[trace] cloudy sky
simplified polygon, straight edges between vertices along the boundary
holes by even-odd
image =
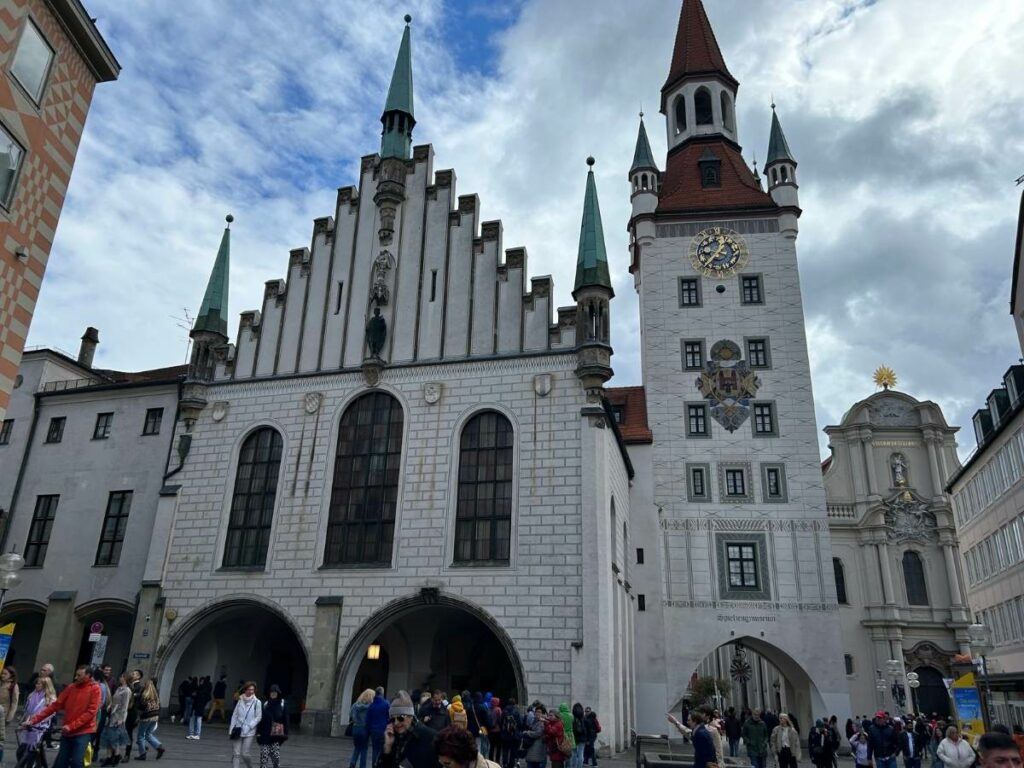
[[[97,365],[130,370],[183,363],[187,337],[175,318],[198,309],[227,212],[234,213],[230,309],[233,336],[239,312],[260,306],[263,281],[285,276],[289,248],[308,245],[313,218],[332,214],[336,188],[356,182],[359,157],[379,147],[379,117],[406,13],[412,13],[417,122],[414,142],[434,144],[437,168],[456,168],[460,193],[479,193],[483,219],[502,218],[505,246],[527,245],[532,266],[553,273],[558,304],[569,304],[587,158],[593,154],[617,297],[613,305],[616,385],[640,383],[637,302],[627,270],[628,170],[642,104],[656,156],[664,158],[664,125],[656,104],[669,65],[679,0],[526,0],[521,2],[324,0],[84,0],[124,68],[120,80],[97,89],[28,343],[74,351],[86,324],[101,329]],[[1020,352],[1008,310],[1015,223],[1024,164],[1024,3],[1015,0],[705,0],[729,68],[741,83],[737,106],[740,137],[747,159],[765,156],[772,94],[800,168],[801,230],[798,245],[819,425],[836,423],[850,404],[872,392],[871,373],[881,363],[895,368],[903,391],[939,402],[951,423],[963,425],[962,451],[973,446],[969,417]]]

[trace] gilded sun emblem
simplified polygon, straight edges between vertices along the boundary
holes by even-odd
[[[897,382],[897,378],[895,373],[890,367],[882,365],[876,369],[873,376],[873,380],[876,386],[881,387],[886,390],[894,388]]]

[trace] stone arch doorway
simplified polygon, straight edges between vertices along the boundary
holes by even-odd
[[[160,652],[156,674],[163,703],[169,705],[172,712],[177,712],[177,686],[188,676],[210,676],[213,683],[225,674],[229,692],[235,691],[241,681],[254,681],[261,699],[272,684],[280,685],[283,695],[290,703],[292,715],[296,720],[301,714],[308,684],[308,655],[299,632],[286,615],[257,599],[244,597],[226,600],[205,608],[188,617],[171,637],[165,649]]]
[[[473,604],[425,589],[417,596],[394,601],[365,622],[345,647],[340,663],[335,707],[341,727],[348,721],[348,713],[352,700],[362,690],[383,685],[389,696],[401,689],[442,689],[451,696],[464,689],[490,691],[501,698],[514,696],[520,701],[526,701],[525,679],[521,663],[510,638],[486,612]],[[380,646],[379,660],[368,659],[368,651],[371,644]]]
[[[720,681],[717,694],[712,694],[711,700],[704,702],[692,700],[690,688],[678,696],[673,706],[677,708],[687,698],[694,707],[702,703],[719,708],[735,707],[739,711],[743,706],[758,707],[776,712],[784,711],[795,717],[802,735],[806,737],[815,718],[827,714],[824,701],[815,683],[799,663],[783,650],[759,638],[744,636],[720,645],[707,654],[697,666],[690,678],[691,687],[696,677],[714,677]]]
[[[45,662],[36,658],[43,630],[46,613],[46,606],[32,602],[12,601],[4,606],[0,626],[14,622],[15,627],[7,657],[6,666],[14,666],[21,681],[27,681],[36,670]]]
[[[940,719],[947,719],[950,714],[950,697],[940,672],[931,666],[920,666],[913,670],[919,677],[920,687],[912,693],[915,703],[915,711],[929,715],[936,712]]]
[[[101,663],[110,665],[115,675],[126,669],[129,663],[128,657],[134,620],[134,606],[115,602],[101,601],[84,604],[75,609],[75,614],[81,627],[81,633],[76,661],[77,664],[92,663],[94,652],[94,644],[89,640],[92,626],[97,623],[102,624],[101,635],[106,636],[106,644]]]

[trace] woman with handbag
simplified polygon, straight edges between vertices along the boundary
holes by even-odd
[[[533,717],[532,722],[528,723],[523,731],[522,747],[527,768],[545,768],[547,758],[544,737],[547,709],[539,702],[535,702],[531,710]]]
[[[544,727],[544,742],[553,768],[562,768],[573,753],[574,748],[567,737],[560,712],[552,711],[547,717]]]
[[[148,744],[156,749],[157,759],[161,758],[166,750],[154,734],[158,724],[160,712],[160,705],[159,694],[152,678],[145,682],[139,701],[139,720],[137,736],[138,760],[147,760]]]
[[[255,694],[256,690],[256,682],[248,682],[243,684],[239,697],[232,712],[232,716],[229,727],[230,738],[233,742],[232,768],[239,768],[243,760],[247,768],[252,768],[252,761],[250,757],[251,746],[262,718],[262,704]]]
[[[280,746],[288,737],[288,715],[286,702],[281,696],[281,691],[278,685],[274,684],[270,686],[269,697],[262,707],[262,715],[257,730],[257,742],[260,747],[260,768],[280,768]]]
[[[354,745],[354,749],[349,762],[349,768],[356,768],[358,761],[358,768],[366,768],[367,754],[369,742],[369,733],[367,723],[367,717],[369,709],[375,698],[375,691],[368,688],[362,692],[353,704],[350,710],[349,724]]]

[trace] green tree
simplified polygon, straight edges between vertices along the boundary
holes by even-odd
[[[690,691],[694,703],[699,704],[716,704],[715,697],[716,693],[724,696],[729,694],[731,690],[731,685],[730,681],[723,679],[718,679],[712,676],[700,676],[691,682]]]

